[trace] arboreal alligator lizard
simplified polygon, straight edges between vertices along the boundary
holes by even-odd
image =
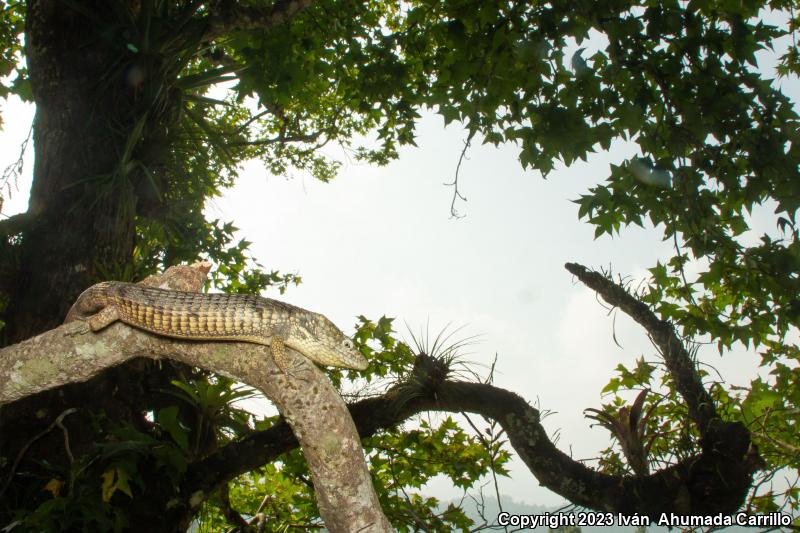
[[[103,282],[92,286],[82,293],[68,313],[64,323],[87,317],[91,331],[98,331],[118,320],[140,329],[166,337],[211,341],[238,341],[269,345],[276,364],[286,374],[287,368],[284,345],[294,349],[313,361],[322,365],[364,370],[368,362],[348,338],[326,316],[278,301],[251,295],[209,294],[166,290],[122,282]]]

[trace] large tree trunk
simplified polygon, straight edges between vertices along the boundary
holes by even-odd
[[[6,313],[5,343],[16,342],[52,327],[61,321],[72,300],[98,276],[98,269],[122,265],[129,261],[133,245],[133,194],[128,181],[114,172],[122,155],[131,118],[133,91],[109,76],[111,62],[107,42],[99,37],[93,22],[57,2],[32,1],[27,5],[26,52],[36,110],[34,129],[35,163],[29,210],[37,222],[22,236],[20,273]],[[103,10],[102,1],[88,9]]]
[[[67,7],[67,3],[48,0],[30,0],[27,7],[26,54],[36,108],[34,127],[35,163],[29,210],[35,222],[21,235],[19,267],[5,311],[2,344],[15,343],[58,325],[80,292],[99,279],[112,276],[131,260],[135,240],[136,179],[119,166],[139,112],[136,108],[140,88],[119,64],[119,50],[94,21]],[[151,431],[143,413],[164,401],[162,392],[176,375],[171,366],[142,360],[113,369],[87,383],[72,385],[31,397],[0,409],[0,457],[14,458],[27,449],[17,471],[27,475],[17,477],[3,499],[30,502],[25,506],[32,509],[52,495],[41,489],[58,467],[69,472],[71,459],[64,446],[64,436],[58,429],[34,440],[60,414],[71,407],[78,410],[62,422],[68,430],[70,451],[76,461],[95,452],[110,426],[126,422],[143,431]],[[139,471],[143,479],[151,480],[143,497],[119,503],[133,530],[172,531],[174,524],[163,522],[161,514],[172,494],[170,484],[164,483],[154,465],[149,471]],[[109,7],[103,1],[83,2],[87,11],[102,13]],[[37,460],[45,457],[52,464],[45,469]],[[93,473],[99,481],[102,470]]]

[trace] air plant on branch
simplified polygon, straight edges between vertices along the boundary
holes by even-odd
[[[631,407],[623,406],[616,413],[612,412],[608,406],[602,410],[588,408],[584,410],[585,416],[596,421],[602,426],[611,432],[618,441],[628,464],[636,476],[645,476],[649,474],[649,465],[648,456],[652,445],[658,433],[647,435],[647,422],[653,414],[659,401],[654,402],[643,415],[644,403],[649,389],[644,389],[639,394]]]

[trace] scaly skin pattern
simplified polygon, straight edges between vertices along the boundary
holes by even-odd
[[[111,281],[95,284],[83,292],[67,314],[65,323],[78,319],[87,319],[92,331],[98,331],[119,320],[129,325],[161,336],[208,341],[238,341],[269,345],[276,363],[283,372],[287,371],[284,346],[294,349],[313,361],[322,365],[364,370],[368,363],[361,353],[353,347],[353,342],[323,315],[278,301],[251,295],[208,294],[166,290],[128,283]]]

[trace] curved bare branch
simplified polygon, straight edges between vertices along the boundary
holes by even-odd
[[[618,307],[638,323],[643,326],[659,349],[665,361],[666,366],[675,381],[676,388],[685,400],[691,417],[697,425],[701,435],[705,436],[713,424],[720,421],[713,399],[703,385],[692,358],[670,323],[660,319],[646,305],[627,292],[624,288],[597,272],[591,271],[584,266],[576,263],[566,263],[565,268],[583,283],[601,295],[606,302],[613,306]]]

